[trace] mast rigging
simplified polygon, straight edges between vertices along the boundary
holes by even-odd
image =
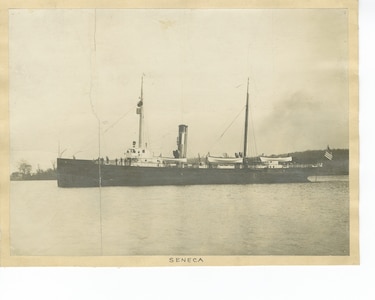
[[[244,136],[244,140],[243,157],[243,163],[245,167],[246,165],[247,147],[248,126],[248,120],[249,102],[249,79],[248,77],[247,88],[246,106],[245,117],[245,121]]]

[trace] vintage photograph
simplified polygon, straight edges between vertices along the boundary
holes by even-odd
[[[179,262],[204,263],[208,256],[270,257],[275,256],[349,257],[351,253],[351,168],[349,162],[351,147],[350,127],[349,12],[347,8],[253,9],[36,9],[9,9],[9,125],[10,147],[9,252],[11,257],[165,256],[165,264]]]

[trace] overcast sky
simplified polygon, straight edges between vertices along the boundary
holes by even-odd
[[[188,156],[242,152],[247,77],[250,82],[251,127],[249,143],[250,155],[283,153],[313,149],[323,149],[329,144],[331,148],[348,148],[348,83],[347,68],[348,50],[347,11],[343,9],[242,9],[190,10],[138,9],[96,10],[86,9],[64,10],[29,10],[17,9],[10,11],[9,43],[10,57],[10,99],[11,171],[16,170],[18,161],[25,159],[35,167],[48,168],[58,155],[58,145],[64,157],[91,158],[98,157],[98,122],[94,114],[98,115],[101,125],[101,154],[111,158],[120,157],[133,141],[138,139],[138,116],[134,111],[140,94],[141,77],[144,73],[144,97],[147,143],[156,155],[171,156],[176,144],[178,125],[183,123],[189,125]]]

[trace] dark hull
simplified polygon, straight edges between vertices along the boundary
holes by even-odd
[[[259,169],[243,168],[239,169],[197,168],[188,168],[166,167],[161,168],[149,167],[122,166],[110,165],[100,165],[101,182],[101,186],[151,186],[174,185],[197,185],[220,184],[250,184],[273,183],[298,183],[309,182],[308,177],[312,176],[325,175],[324,168],[311,167],[299,168],[265,169]],[[99,187],[99,165],[93,161],[87,160],[57,159],[57,178],[59,187]]]

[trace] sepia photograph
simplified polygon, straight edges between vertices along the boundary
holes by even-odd
[[[351,46],[349,8],[158,8],[107,8],[9,9],[9,175],[9,256],[13,259],[24,257],[104,257],[125,258],[125,265],[143,265],[142,257],[160,258],[158,265],[211,265],[221,258],[223,264],[242,265],[256,264],[258,257],[264,265],[270,257],[273,264],[285,264],[282,259],[289,256],[292,264],[302,263],[298,258],[310,257],[311,263],[322,264],[321,258],[338,258],[342,264],[358,263],[358,217],[353,207],[357,207],[358,149],[357,114],[356,77],[352,78]]]

